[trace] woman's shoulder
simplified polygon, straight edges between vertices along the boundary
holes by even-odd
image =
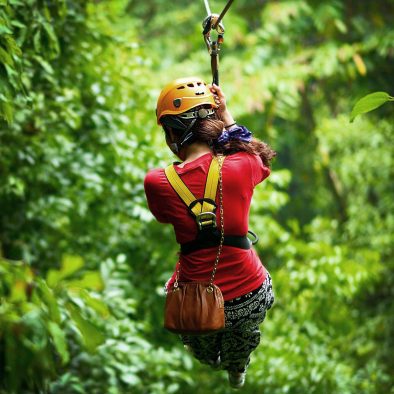
[[[270,175],[270,169],[265,166],[260,156],[246,152],[238,152],[227,156],[226,160],[228,168],[243,174],[248,174],[252,180],[254,185],[259,183]]]
[[[227,156],[226,157],[226,161],[237,163],[241,162],[246,164],[248,165],[251,163],[258,165],[260,165],[262,162],[261,158],[257,155],[249,153],[249,152],[242,151],[240,152],[233,153]]]
[[[148,188],[152,188],[157,185],[157,186],[160,185],[161,181],[165,175],[164,170],[165,169],[160,168],[156,168],[148,171],[146,175],[145,174],[144,183],[145,189]]]
[[[225,157],[231,158],[240,157],[244,158],[251,157],[256,157],[258,158],[260,156],[244,151],[237,151],[239,152],[232,153]]]

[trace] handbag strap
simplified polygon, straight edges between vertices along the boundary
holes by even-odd
[[[223,191],[222,168],[225,156],[221,155],[217,155],[217,157],[215,157],[211,160],[216,162],[218,166],[214,170],[218,175],[218,179],[215,183],[219,186],[219,207],[220,221],[221,225],[220,232],[221,236],[219,245],[215,260],[214,266],[209,283],[208,289],[207,290],[211,292],[214,290],[212,286],[221,254],[224,241],[224,221],[223,198]],[[175,280],[174,285],[174,289],[178,288],[179,275],[180,269],[180,262],[178,262]],[[216,195],[217,185],[214,189]],[[210,171],[212,167],[212,163],[211,164]],[[207,185],[205,189],[207,192]],[[212,187],[210,191],[212,194]],[[207,179],[207,183],[209,183]],[[209,179],[209,173],[208,176]]]
[[[221,225],[220,231],[221,235],[220,242],[217,253],[210,281],[210,285],[207,289],[212,292],[213,288],[212,286],[221,254],[224,240],[224,220],[223,197],[223,188],[222,171],[222,167],[224,159],[223,155],[218,156],[219,170],[219,182],[218,180],[219,188],[219,205],[220,221]]]

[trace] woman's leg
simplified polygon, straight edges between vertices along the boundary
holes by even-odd
[[[225,332],[222,337],[221,344],[221,368],[229,371],[240,372],[245,372],[250,360],[250,354],[256,349],[260,342],[260,331],[258,327],[244,331],[238,330],[233,330]]]
[[[192,353],[194,357],[202,363],[217,367],[219,362],[220,347],[222,332],[214,334],[206,335],[181,335],[181,338],[184,345],[188,347]]]
[[[221,337],[220,349],[221,367],[229,371],[238,372],[245,372],[250,360],[250,355],[259,345],[261,336],[259,326],[264,320],[266,315],[266,311],[271,308],[274,301],[274,297],[271,278],[269,274],[261,287],[255,291],[233,300],[225,302],[226,328]]]
[[[260,333],[259,326],[265,319],[266,312],[272,305],[274,301],[271,278],[269,274],[261,287],[255,291],[233,300],[225,302],[225,308],[226,328],[221,332],[209,335],[199,336],[181,335],[182,343],[187,346],[192,352],[195,358],[202,363],[217,367],[218,358],[220,355],[220,368],[230,371],[241,372],[245,371],[249,363],[249,357],[253,350],[255,350],[260,341]]]

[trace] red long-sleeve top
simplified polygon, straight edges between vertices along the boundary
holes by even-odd
[[[262,162],[260,157],[243,152],[239,152],[226,157],[222,169],[223,189],[224,235],[246,235],[248,230],[248,222],[251,199],[253,194],[254,187],[265,179],[270,174],[270,170]],[[177,243],[184,243],[194,240],[197,235],[197,226],[195,221],[188,211],[186,206],[169,183],[163,169],[155,169],[148,172],[145,178],[144,186],[149,208],[159,222],[172,224],[175,232]],[[221,289],[225,301],[238,297],[258,288],[263,282],[266,276],[266,271],[254,249],[246,250],[224,245],[221,254],[214,282]],[[215,260],[218,247],[213,247],[196,251],[186,255],[180,255],[179,259],[180,267],[180,281],[209,281]],[[202,198],[208,171],[212,158],[212,154],[208,153],[181,167],[175,164],[175,170],[196,198]],[[175,279],[176,268],[168,285],[172,285]],[[220,224],[220,216],[218,211],[217,220]],[[216,199],[219,204],[219,190]]]

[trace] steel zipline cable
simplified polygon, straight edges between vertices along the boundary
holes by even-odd
[[[207,14],[209,16],[212,14],[210,8],[208,0],[204,0],[204,2]]]
[[[229,0],[228,2],[222,11],[217,20],[214,26],[213,25],[213,29],[216,29],[232,4],[234,0]]]
[[[216,29],[216,27],[221,21],[228,10],[232,4],[234,0],[229,0],[224,8],[220,14],[216,23],[214,27],[212,27]],[[208,16],[212,15],[211,8],[210,10],[209,2],[208,0],[204,0],[204,3],[206,10]]]

